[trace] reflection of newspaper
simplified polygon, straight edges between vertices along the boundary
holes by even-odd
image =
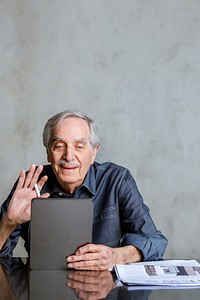
[[[167,260],[165,261],[160,261],[148,262],[136,263],[124,265],[116,265],[115,268],[116,273],[119,280],[126,284],[133,285],[171,285],[192,286],[190,285],[200,286],[200,264],[195,260]]]

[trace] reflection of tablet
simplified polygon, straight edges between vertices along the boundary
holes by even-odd
[[[29,300],[41,300],[39,299],[50,300],[60,299],[71,300],[75,300],[80,299],[77,295],[76,297],[75,291],[66,285],[68,273],[71,271],[63,270],[32,270],[31,272],[30,270],[30,275],[29,280],[30,278],[29,287]]]
[[[46,199],[38,198],[32,200],[31,211],[30,249],[30,269],[67,269],[66,260],[66,256],[72,254],[80,246],[86,243],[91,242],[92,238],[93,203],[92,199],[84,198],[50,198]]]

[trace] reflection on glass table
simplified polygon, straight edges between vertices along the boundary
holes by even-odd
[[[20,300],[57,300],[68,299],[72,300],[79,299],[95,300],[99,299],[116,300],[167,300],[175,299],[188,300],[196,300],[200,298],[200,289],[153,289],[145,287],[130,287],[117,283],[114,273],[107,271],[86,271],[64,270],[29,270],[28,264],[25,259],[17,258],[12,258],[10,259],[0,259],[0,299],[13,300],[15,299]]]

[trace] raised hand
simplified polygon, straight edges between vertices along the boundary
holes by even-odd
[[[23,170],[21,171],[18,182],[16,188],[16,189],[11,199],[7,212],[7,220],[12,223],[16,224],[16,225],[24,223],[30,220],[31,216],[31,203],[32,199],[37,197],[37,195],[34,187],[37,182],[37,184],[40,191],[47,179],[47,176],[44,176],[38,181],[39,176],[43,170],[43,166],[41,165],[37,167],[33,164],[32,164],[29,169],[27,173]],[[49,193],[44,193],[46,194],[41,195],[41,198],[45,198],[49,197]]]

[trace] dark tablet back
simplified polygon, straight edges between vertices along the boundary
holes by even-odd
[[[67,269],[66,261],[66,257],[73,253],[78,247],[86,243],[91,242],[92,236],[93,206],[92,199],[86,198],[49,198],[47,199],[37,198],[32,200],[31,211],[30,249],[30,268],[38,270],[47,269]]]

